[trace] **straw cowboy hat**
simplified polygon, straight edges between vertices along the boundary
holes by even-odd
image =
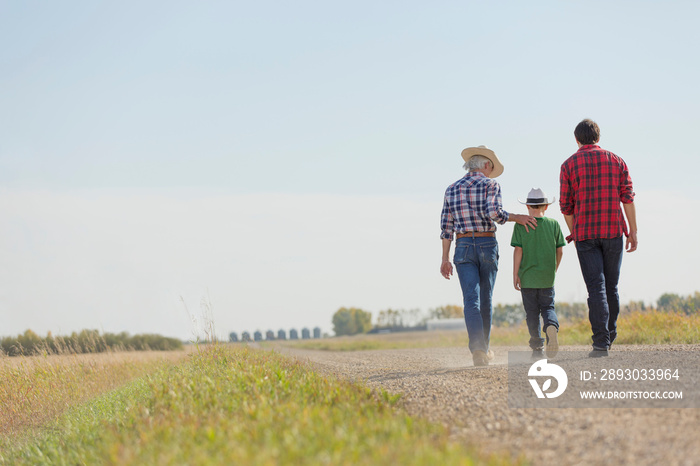
[[[494,152],[485,146],[482,145],[477,147],[470,147],[463,150],[461,154],[462,157],[467,163],[471,157],[475,155],[481,155],[488,158],[493,164],[493,169],[489,177],[491,178],[495,178],[501,175],[504,171],[504,167]]]
[[[547,197],[544,191],[539,188],[534,188],[530,190],[526,201],[521,201],[519,198],[518,200],[521,204],[530,205],[541,205],[545,204],[548,205],[552,204],[555,200],[553,197],[551,201],[548,201]]]

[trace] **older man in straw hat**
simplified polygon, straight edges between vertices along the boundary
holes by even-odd
[[[447,280],[454,273],[449,257],[453,235],[457,236],[454,260],[463,295],[464,314],[474,366],[486,366],[493,358],[493,352],[489,350],[492,309],[492,292],[498,268],[498,244],[495,237],[496,225],[514,221],[528,228],[536,228],[537,222],[535,218],[528,215],[510,214],[503,209],[500,184],[494,179],[503,173],[504,167],[494,152],[484,146],[464,148],[461,155],[465,162],[464,167],[467,172],[465,176],[448,187],[445,194],[441,220],[442,258],[441,273]]]

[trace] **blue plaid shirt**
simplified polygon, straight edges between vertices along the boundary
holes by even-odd
[[[469,172],[462,178],[448,187],[446,191],[441,218],[442,239],[453,239],[454,233],[462,233],[474,231],[482,232],[495,231],[496,227],[495,223],[502,224],[508,222],[509,214],[502,207],[501,189],[499,183],[493,179],[486,177],[482,172]]]

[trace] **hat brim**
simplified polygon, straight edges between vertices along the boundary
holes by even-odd
[[[553,196],[552,200],[547,202],[547,200],[545,197],[544,201],[546,202],[532,202],[527,200],[525,201],[521,201],[518,197],[518,202],[525,205],[550,205],[554,203],[556,198],[554,197]]]
[[[492,162],[493,166],[493,170],[489,176],[491,178],[495,178],[499,176],[503,173],[504,169],[503,165],[496,154],[492,150],[482,147],[469,147],[462,151],[461,155],[465,162],[468,162],[471,157],[475,155],[481,155],[488,158]]]

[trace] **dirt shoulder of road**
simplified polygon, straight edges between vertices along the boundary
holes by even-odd
[[[454,440],[467,443],[486,453],[508,451],[515,458],[524,456],[534,464],[551,465],[632,464],[674,465],[700,464],[700,408],[510,408],[508,404],[508,352],[527,348],[495,347],[496,359],[489,367],[473,367],[468,348],[462,347],[336,352],[304,350],[280,347],[276,350],[313,366],[315,370],[342,378],[361,381],[371,387],[402,394],[401,405],[409,414],[447,425]],[[667,351],[700,356],[700,345],[627,346],[618,344],[611,351],[610,361],[628,352]],[[583,359],[590,347],[563,347],[567,351],[580,351]]]

